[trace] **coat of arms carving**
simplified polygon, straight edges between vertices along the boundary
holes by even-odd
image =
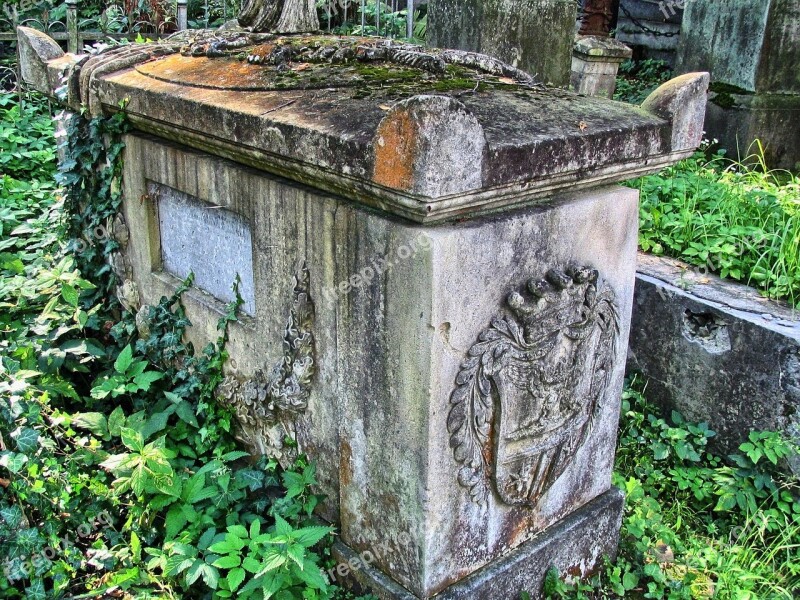
[[[469,350],[456,378],[447,425],[455,460],[459,465],[458,482],[469,489],[473,501],[485,505],[492,481],[495,492],[506,504],[533,506],[566,470],[587,438],[600,412],[612,374],[620,328],[614,292],[599,281],[598,271],[588,267],[571,267],[564,270],[551,269],[542,280],[530,279],[522,293],[512,292],[507,301],[513,315],[496,317]]]

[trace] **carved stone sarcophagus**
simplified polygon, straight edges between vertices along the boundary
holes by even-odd
[[[126,137],[124,223],[130,233],[117,266],[126,281],[119,293],[130,310],[155,302],[191,270],[198,284],[184,299],[196,342],[214,339],[217,319],[237,273],[244,302],[242,318],[231,329],[229,376],[218,393],[237,410],[242,438],[254,451],[286,458],[299,449],[315,461],[324,500],[319,515],[337,524],[341,535],[330,578],[355,577],[383,598],[512,598],[525,589],[535,597],[550,566],[572,576],[585,574],[615,552],[622,502],[611,476],[632,299],[637,243],[637,192],[613,184],[688,157],[700,141],[707,75],[689,75],[664,85],[641,108],[544,87],[517,69],[481,54],[420,48],[377,39],[259,34],[238,30],[184,33],[163,43],[126,46],[90,56],[68,56],[40,34],[21,29],[20,48],[26,80],[48,93],[63,82],[68,104],[100,114],[125,108],[135,131]]]

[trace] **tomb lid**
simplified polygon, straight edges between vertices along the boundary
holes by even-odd
[[[40,32],[19,27],[20,51],[27,82],[52,95],[62,75],[66,75],[66,99],[73,108],[86,104],[93,115],[114,112],[122,105],[136,129],[228,158],[420,222],[463,218],[541,201],[559,193],[615,182],[660,169],[690,155],[701,141],[708,77],[705,73],[688,74],[664,84],[639,107],[537,84],[533,77],[486,55],[460,51],[431,49],[383,39],[302,34],[290,35],[258,34],[240,30],[183,32],[160,43],[126,45],[89,56],[60,55]]]

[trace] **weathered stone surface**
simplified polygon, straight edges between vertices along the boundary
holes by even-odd
[[[591,36],[579,36],[576,40],[573,52],[570,87],[577,92],[585,95],[612,98],[616,85],[616,77],[620,63],[631,57],[632,53],[630,48],[612,38],[603,38]]]
[[[233,284],[238,275],[239,281],[238,290],[244,302],[242,309],[249,315],[255,315],[255,300],[252,267],[252,240],[249,225],[240,216],[219,207],[207,204],[169,187],[154,184],[148,187],[148,195],[157,199],[162,264],[165,271],[183,280],[193,272],[196,285],[207,291],[220,301],[229,302],[235,299]]]
[[[758,138],[767,149],[765,158],[769,168],[793,168],[800,163],[800,128],[796,125],[800,99],[800,3],[793,0],[694,0],[686,5],[676,72],[699,70],[710,71],[716,106],[710,106],[706,127],[707,137],[718,139],[734,158],[742,158],[748,155],[752,144]]]
[[[760,296],[751,288],[692,271],[690,267],[671,259],[640,255],[628,359],[628,368],[642,373],[649,379],[648,395],[667,409],[676,409],[690,420],[707,422],[718,435],[712,439],[713,446],[726,453],[735,452],[751,431],[782,431],[800,441],[800,313]],[[800,458],[792,461],[794,471],[800,473]]]
[[[677,103],[666,114],[677,124],[646,110],[623,104],[530,84],[518,70],[489,57],[457,51],[414,51],[407,45],[365,39],[316,36],[275,36],[227,31],[172,38],[164,44],[137,44],[81,59],[67,82],[72,106],[87,104],[92,114],[115,111],[124,100],[129,118],[138,129],[309,184],[419,222],[463,218],[545,200],[560,190],[586,188],[656,170],[690,154],[689,146],[673,147],[674,130],[700,127],[693,97],[703,92],[694,80],[686,80],[689,88],[672,92],[687,100],[688,113]],[[385,167],[375,161],[391,156],[405,160],[417,151],[409,177],[387,179]],[[383,131],[399,132],[406,115],[420,117],[401,148],[387,148]],[[453,166],[420,166],[423,161],[437,157],[453,160]],[[296,54],[310,61],[296,64],[286,60]],[[190,55],[197,48],[204,56],[179,55],[182,48]],[[353,57],[338,55],[336,49],[353,51]],[[481,152],[480,128],[486,143]],[[254,62],[239,60],[247,54]],[[330,56],[323,50],[332,44]],[[415,107],[405,113],[401,106]]]
[[[232,325],[230,347],[234,376],[243,381],[281,356],[297,264],[304,261],[308,270],[308,295],[314,302],[313,340],[315,372],[301,410],[286,410],[274,421],[317,463],[322,492],[327,495],[321,514],[339,524],[343,541],[359,552],[390,539],[407,539],[396,556],[376,559],[375,566],[420,597],[432,595],[519,545],[609,489],[632,292],[637,226],[637,193],[616,187],[498,216],[430,227],[386,218],[340,199],[316,193],[207,155],[197,154],[135,136],[127,137],[125,215],[131,231],[128,253],[144,304],[152,304],[175,287],[175,279],[159,270],[157,198],[142,196],[155,182],[242,216],[251,226],[255,301],[255,317]],[[194,325],[189,334],[198,347],[214,337],[221,302],[194,289],[183,302]],[[478,399],[484,377],[494,390],[484,423],[504,437],[488,438],[458,417],[479,409],[489,398]],[[462,473],[470,443],[482,447],[473,475],[486,492],[478,499]],[[462,364],[491,347],[492,359],[470,375]],[[538,475],[525,456],[549,465],[550,475]]]
[[[533,74],[540,81],[558,86],[566,86],[569,80],[571,48],[577,13],[575,0],[430,0],[428,5],[427,42],[433,46],[462,49],[490,54]]]
[[[800,94],[800,78],[797,67],[800,62],[800,6],[795,0],[694,0],[686,3],[678,53],[677,72],[702,70],[711,72],[712,81],[725,83],[751,92]]]
[[[462,600],[468,598],[479,598],[483,600],[507,600],[520,597],[520,591],[526,591],[533,600],[547,600],[542,589],[548,569],[555,568],[567,579],[584,577],[601,568],[604,557],[613,559],[616,554],[623,507],[623,494],[615,488],[611,489],[534,538],[480,570],[451,586],[434,597],[443,600]],[[352,586],[352,580],[363,590],[367,590],[382,600],[417,600],[424,597],[417,596],[392,581],[371,565],[378,550],[357,553],[342,543],[337,543],[332,550],[337,565],[328,572],[330,579]],[[387,550],[390,554],[395,546],[389,545]],[[575,556],[583,557],[576,562]]]
[[[706,109],[705,128],[708,138],[718,140],[719,146],[727,149],[729,157],[738,160],[742,160],[758,152],[759,148],[755,144],[755,140],[759,140],[763,149],[765,162],[771,168],[800,170],[800,128],[797,124],[800,113],[800,95],[780,94],[754,94],[712,93]]]
[[[703,135],[702,122],[706,108],[706,93],[708,89],[709,77],[707,73],[687,73],[663,84],[658,88],[643,102],[642,107],[669,120],[672,124],[671,139],[672,147],[678,149],[696,148],[701,142]]]
[[[48,68],[48,63],[63,58],[65,54],[58,44],[47,35],[37,30],[26,27],[18,27],[18,46],[20,70],[23,80],[36,89],[50,94],[58,83],[51,75]]]

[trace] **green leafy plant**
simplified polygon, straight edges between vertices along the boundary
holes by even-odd
[[[630,183],[641,191],[640,220],[640,246],[646,252],[669,255],[709,272],[754,286],[770,298],[784,299],[796,305],[800,302],[800,179],[784,172],[769,172],[764,170],[763,155],[757,154],[748,163],[733,163],[718,153],[709,160],[702,151],[656,175],[643,177]]]
[[[140,337],[134,317],[112,301],[107,257],[117,246],[105,237],[92,246],[75,243],[97,227],[106,226],[118,210],[124,117],[72,121],[62,174],[63,202],[55,196],[53,153],[32,154],[31,167],[15,172],[26,180],[3,176],[0,194],[0,398],[0,597],[9,598],[100,597],[107,594],[138,598],[331,597],[338,591],[324,581],[320,567],[333,531],[312,516],[319,499],[313,492],[315,468],[302,456],[287,470],[268,458],[253,458],[239,448],[232,432],[232,415],[215,403],[214,391],[222,376],[229,325],[235,318],[242,299],[232,302],[219,322],[219,338],[198,352],[183,336],[190,323],[180,301],[192,278],[140,316],[148,320],[149,334]],[[246,547],[237,565],[224,543]],[[28,105],[43,110],[47,105],[33,97]],[[53,126],[49,114],[34,117]],[[5,126],[20,127],[16,117]]]
[[[634,104],[641,104],[658,86],[672,78],[672,71],[665,62],[653,59],[646,59],[639,61],[628,60],[622,63],[619,68],[616,84],[614,99]]]
[[[547,574],[547,598],[783,598],[790,600],[800,585],[800,482],[777,467],[780,461],[795,449],[777,433],[753,432],[737,454],[725,460],[708,450],[708,442],[714,434],[705,423],[687,423],[677,411],[665,420],[646,400],[640,384],[635,381],[624,393],[614,483],[627,494],[619,556],[588,581],[567,585],[555,571]]]

